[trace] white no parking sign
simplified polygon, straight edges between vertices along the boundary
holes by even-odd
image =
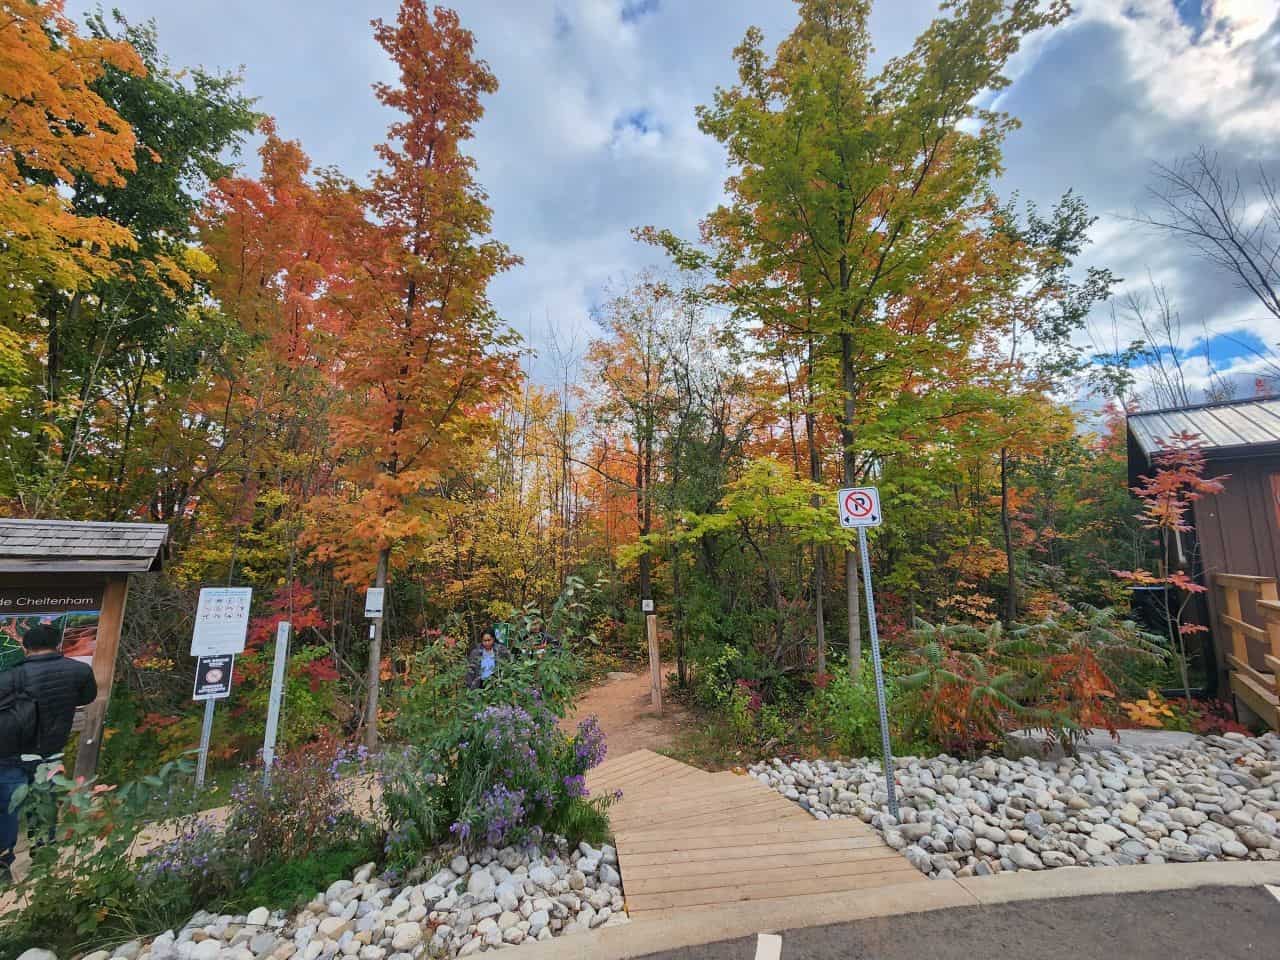
[[[883,518],[878,491],[875,487],[841,489],[838,493],[839,522],[843,528],[856,528],[858,537],[866,600],[868,625],[871,643],[882,743],[883,764],[888,804],[891,813],[894,817],[898,815],[882,664],[879,642],[868,542],[866,528],[880,526]]]
[[[840,490],[838,496],[840,523],[845,528],[863,527],[877,527],[881,525],[882,519],[878,489],[874,487],[850,488]]]

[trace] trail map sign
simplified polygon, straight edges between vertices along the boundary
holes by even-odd
[[[841,526],[846,528],[865,527],[877,527],[881,525],[882,519],[878,489],[874,487],[840,489],[838,494],[839,514]]]
[[[244,652],[248,625],[252,588],[203,588],[200,593],[196,614],[191,649],[191,656],[201,657],[224,654],[235,654]]]
[[[193,696],[193,700],[202,701],[226,698],[230,695],[232,675],[235,659],[233,654],[225,654],[198,658]]]
[[[364,613],[366,618],[381,618],[383,615],[383,611],[385,588],[377,587],[371,587],[367,589],[365,604],[365,609]]]
[[[867,528],[881,526],[882,514],[878,489],[874,487],[841,489],[838,494],[839,521],[843,528],[856,528],[866,597],[868,633],[870,637],[882,743],[883,766],[889,811],[896,818],[898,814],[887,712],[886,697],[875,607]]]

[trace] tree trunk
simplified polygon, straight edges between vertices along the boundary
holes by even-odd
[[[818,674],[826,674],[826,649],[824,605],[824,582],[825,578],[824,561],[824,549],[818,545],[815,549],[814,562],[814,593],[815,615],[816,645],[816,670]]]
[[[366,728],[364,734],[364,743],[371,751],[378,746],[378,710],[380,686],[381,643],[386,607],[384,598],[384,616],[374,620],[373,631],[369,647],[369,667],[367,683]],[[376,587],[385,588],[388,572],[390,549],[389,545],[379,552],[375,582]]]
[[[853,427],[855,412],[855,387],[852,356],[853,340],[851,333],[840,333],[842,378],[844,391],[842,422],[840,426],[842,449],[843,480],[846,486],[852,486],[857,482]],[[861,623],[859,599],[860,585],[858,556],[855,549],[849,549],[845,555],[850,675],[856,679],[860,670],[861,650]]]
[[[1008,474],[1008,451],[1006,447],[1001,447],[1000,459],[1001,515],[1007,570],[1007,594],[1005,618],[1006,627],[1015,622],[1017,615],[1017,585],[1012,538],[1012,529],[1009,505]]]
[[[816,545],[814,551],[813,593],[815,612],[816,656],[816,669],[818,674],[826,673],[826,646],[824,600],[825,576],[825,551],[821,545]],[[806,387],[807,399],[805,415],[805,424],[811,481],[821,484],[822,476],[820,453],[817,446],[813,388],[814,366],[814,348],[812,336],[807,343],[808,350],[806,376]],[[815,495],[813,506],[821,507],[820,499]]]

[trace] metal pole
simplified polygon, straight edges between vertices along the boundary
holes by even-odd
[[[207,761],[211,738],[216,700],[210,699],[205,701],[205,707],[199,751],[196,779],[196,786],[197,790],[203,789],[205,780]]]
[[[886,699],[874,601],[868,545],[865,527],[858,526],[859,550],[861,557],[867,608],[867,620],[872,652],[882,743],[883,763],[889,811],[894,818],[899,817],[894,780],[893,762],[886,705]]]
[[[283,697],[283,686],[288,653],[291,624],[287,621],[282,621],[278,625],[265,735],[263,752],[264,774],[264,785],[269,787]]]

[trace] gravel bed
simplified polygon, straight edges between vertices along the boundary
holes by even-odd
[[[1196,738],[1187,745],[1136,749],[1117,747],[1059,759],[983,757],[970,762],[944,755],[931,758],[897,758],[899,818],[889,815],[881,764],[878,758],[824,761],[766,761],[750,767],[751,775],[821,818],[858,817],[873,827],[918,870],[932,877],[983,876],[1004,871],[1225,860],[1280,860],[1280,735],[1270,733],[1256,739],[1237,734]]]
[[[350,880],[338,880],[297,913],[256,909],[244,916],[195,914],[182,929],[168,931],[149,941],[135,941],[87,955],[82,960],[355,960],[416,960],[462,956],[544,940],[627,921],[615,849],[606,844],[598,849],[584,843],[571,850],[564,841],[554,841],[548,853],[535,845],[481,850],[468,856],[456,855],[449,865],[421,883],[397,884],[376,875],[373,863],[360,868]],[[18,960],[58,960],[50,951],[29,950]]]

